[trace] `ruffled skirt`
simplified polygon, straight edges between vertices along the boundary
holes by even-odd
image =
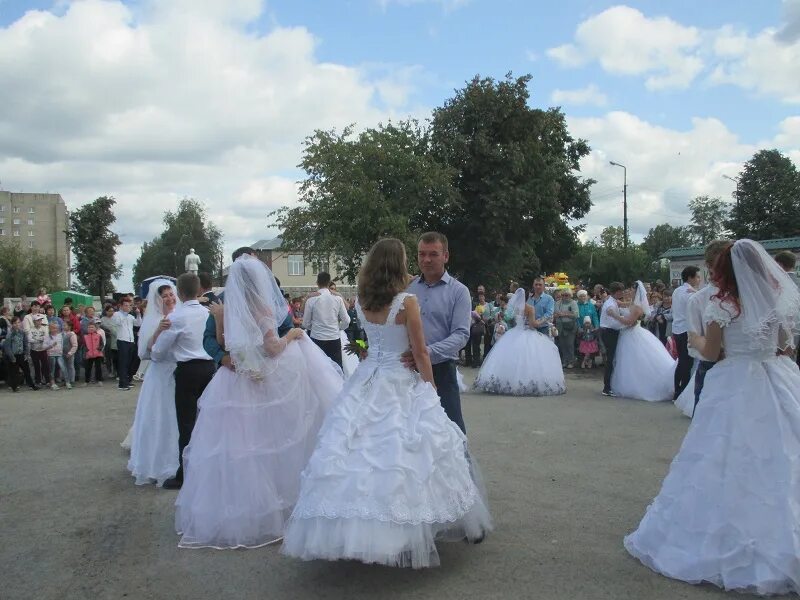
[[[179,450],[175,400],[174,362],[158,362],[152,361],[139,394],[133,425],[130,432],[130,456],[128,468],[138,485],[155,483],[160,486],[168,479],[174,476],[179,466]]]
[[[328,416],[320,433],[319,444],[304,472],[300,497],[287,527],[282,553],[303,559],[352,559],[367,563],[419,568],[439,565],[435,541],[450,539],[479,539],[492,528],[487,502],[481,488],[476,466],[468,454],[465,435],[446,415],[432,386],[401,366],[376,368],[363,364],[349,381]]]
[[[659,401],[672,400],[674,393],[674,373],[676,362],[655,335],[639,325],[622,330],[619,337],[615,358],[614,370],[611,382],[611,388],[618,396],[648,401]]]
[[[207,547],[219,548],[256,547],[273,542],[280,538],[299,493],[300,474],[312,452],[327,408],[342,386],[342,376],[336,365],[310,340],[305,338],[289,344],[275,362],[275,370],[262,380],[254,380],[224,368],[219,369],[199,400],[197,420],[190,443],[184,451],[184,482],[176,502],[176,529],[182,536],[179,546],[188,548]]]
[[[550,338],[536,331],[517,326],[505,333],[487,355],[473,386],[477,390],[487,393],[523,396],[543,396],[564,394],[566,390],[563,368],[557,347]]]
[[[724,589],[761,594],[781,594],[800,591],[800,372],[788,358],[778,357],[761,361],[739,358],[726,358],[708,372],[701,398],[687,434],[658,495],[649,507],[637,530],[625,538],[625,546],[630,553],[652,569],[666,576],[692,583],[709,582]]]

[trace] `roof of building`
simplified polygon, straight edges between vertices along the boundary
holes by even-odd
[[[273,250],[281,248],[283,241],[281,237],[278,237],[268,240],[265,239],[259,240],[251,245],[252,248],[256,250]]]
[[[704,246],[687,247],[671,248],[663,253],[660,258],[670,259],[674,260],[681,259],[702,258],[704,254]],[[781,238],[759,241],[767,251],[775,251],[800,249],[800,237],[791,237],[789,238]]]

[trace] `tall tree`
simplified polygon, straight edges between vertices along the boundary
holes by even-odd
[[[725,222],[729,213],[729,206],[721,198],[704,195],[695,198],[689,202],[688,206],[692,215],[690,229],[695,242],[704,246],[710,242],[721,237],[726,234]]]
[[[62,278],[59,265],[52,256],[47,256],[34,249],[22,249],[18,243],[0,241],[0,297],[17,297],[24,294],[33,296],[40,287],[55,289]]]
[[[615,250],[624,248],[624,228],[621,226],[607,226],[602,231],[600,235],[600,242],[603,248],[607,250]]]
[[[515,78],[509,72],[503,80],[476,77],[433,113],[431,128],[432,153],[437,160],[453,170],[452,183],[458,194],[457,201],[435,227],[448,236],[453,250],[450,261],[451,267],[469,285],[506,278],[500,274],[521,272],[536,257],[543,254],[556,238],[562,242],[558,256],[550,252],[541,267],[551,269],[572,252],[577,242],[576,232],[567,221],[582,218],[591,206],[589,190],[594,181],[579,177],[579,160],[590,152],[587,142],[570,136],[564,115],[559,109],[542,110],[529,107],[528,85],[531,75]]]
[[[104,298],[106,293],[113,291],[112,278],[121,274],[121,268],[116,261],[116,249],[121,243],[119,237],[111,230],[111,226],[117,220],[112,210],[116,202],[112,196],[102,196],[72,212],[69,217],[70,223],[68,234],[72,251],[75,257],[75,266],[72,270],[78,277],[81,283],[88,292]]]
[[[649,230],[643,241],[642,246],[652,260],[657,260],[667,250],[671,248],[691,246],[693,243],[693,236],[689,227],[681,226],[673,226],[667,223],[663,223]]]
[[[184,272],[184,258],[192,247],[201,259],[201,270],[216,274],[219,270],[222,259],[222,234],[219,228],[208,219],[206,210],[202,203],[194,199],[183,198],[175,211],[166,211],[163,218],[165,228],[163,232],[150,242],[145,242],[142,246],[142,250],[133,268],[133,284],[136,289],[145,278],[155,275],[169,275],[176,276]]]
[[[762,240],[800,235],[800,174],[792,161],[777,150],[760,150],[748,161],[740,174],[737,186],[736,203],[730,213],[730,217],[726,224],[736,238],[747,237]]]
[[[310,258],[332,256],[347,279],[354,282],[364,255],[374,242],[385,236],[396,237],[406,241],[412,261],[416,256],[415,241],[418,234],[442,222],[455,200],[455,193],[450,184],[451,172],[430,157],[428,134],[415,120],[369,128],[356,136],[350,126],[339,133],[332,131],[317,131],[306,139],[301,166],[308,176],[301,186],[298,206],[280,209],[269,215],[282,232],[284,245],[295,250],[303,250]]]

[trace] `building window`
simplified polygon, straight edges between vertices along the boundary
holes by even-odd
[[[35,211],[34,207],[29,207],[28,213],[30,214],[34,214],[35,212]]]
[[[13,208],[13,213],[17,214],[20,213],[20,207],[16,206],[14,207]]]
[[[305,263],[303,255],[288,255],[288,275],[293,276],[301,276],[305,275]]]
[[[5,229],[0,229],[0,236],[5,236]]]
[[[13,224],[15,225],[19,225],[21,222],[21,220],[17,218],[13,219]]]
[[[5,219],[4,217],[0,217],[0,224],[4,224],[5,223]]]
[[[5,212],[5,205],[0,205],[0,212]]]
[[[30,225],[34,225],[34,219],[30,218],[27,220],[27,224]]]
[[[28,236],[30,237],[34,237],[34,232],[33,230],[29,230]]]
[[[30,240],[28,243],[28,247],[31,249],[35,248],[34,247],[34,241]]]
[[[14,230],[13,233],[13,237],[19,237],[20,235],[20,234],[19,230]]]

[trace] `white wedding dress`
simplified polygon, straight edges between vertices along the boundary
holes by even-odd
[[[661,401],[672,400],[674,393],[674,372],[676,363],[659,339],[649,331],[637,324],[624,329],[620,332],[615,359],[614,369],[611,381],[611,388],[619,396],[648,401]]]
[[[557,347],[549,337],[528,327],[524,314],[524,290],[521,299],[513,299],[516,325],[507,331],[494,345],[486,357],[473,384],[474,389],[487,393],[522,396],[543,396],[564,394],[566,390],[563,368]]]
[[[774,355],[779,343],[777,326],[772,322],[762,349],[754,349],[752,334],[746,334],[739,320],[730,316],[736,312],[723,307],[714,299],[706,309],[706,322],[715,321],[722,325],[725,357],[707,373],[701,398],[686,436],[657,497],[649,507],[637,530],[624,539],[627,550],[650,568],[669,577],[692,583],[709,582],[726,589],[762,594],[800,593],[800,371],[790,359]]]
[[[341,330],[340,335],[342,350],[342,367],[344,378],[347,379],[354,373],[360,361],[357,356],[347,353],[345,349],[349,341],[345,332]]]
[[[341,370],[306,336],[298,340],[289,342],[282,351],[268,360],[271,371],[262,378],[254,378],[224,367],[219,369],[198,402],[198,418],[189,444],[184,451],[184,482],[176,501],[176,530],[182,537],[178,546],[186,548],[210,547],[217,548],[258,547],[279,540],[299,493],[301,472],[312,453],[325,413],[343,385]],[[262,323],[262,332],[266,333],[273,323]],[[152,366],[144,382],[151,379]]]
[[[481,538],[492,527],[486,501],[475,482],[473,464],[468,454],[466,438],[457,425],[446,416],[434,387],[403,366],[400,357],[410,346],[407,328],[394,322],[408,293],[395,296],[385,325],[368,322],[358,306],[357,310],[370,340],[368,355],[345,385],[320,431],[319,443],[303,474],[300,497],[286,529],[282,553],[303,559],[352,559],[368,563],[419,568],[439,565],[435,541],[441,539]]]
[[[699,360],[695,358],[691,377],[687,386],[674,402],[675,406],[687,417],[692,418],[694,412],[695,402],[695,383],[697,368],[699,364]]]

